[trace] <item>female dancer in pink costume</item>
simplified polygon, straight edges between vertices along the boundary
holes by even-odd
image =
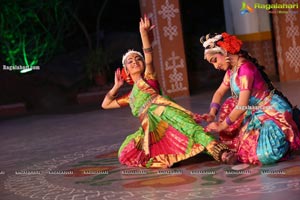
[[[205,49],[205,59],[212,64],[217,69],[226,71],[223,81],[213,96],[209,114],[202,115],[210,124],[206,127],[206,131],[212,131],[219,132],[221,141],[226,144],[233,150],[237,152],[238,160],[242,162],[256,164],[260,163],[264,164],[268,164],[276,162],[286,158],[291,151],[298,149],[300,145],[299,134],[299,129],[295,123],[299,123],[299,119],[293,121],[292,105],[283,94],[274,88],[268,77],[263,70],[263,66],[259,65],[256,59],[252,57],[246,51],[241,50],[242,42],[234,36],[226,33],[202,36],[200,40]],[[228,90],[231,90],[232,96],[225,101],[220,109],[221,99]],[[213,122],[219,109],[220,107],[219,122]]]

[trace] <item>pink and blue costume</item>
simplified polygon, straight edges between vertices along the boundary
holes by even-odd
[[[225,101],[220,110],[219,121],[223,121],[233,109],[246,109],[242,116],[224,131],[220,132],[220,140],[232,149],[236,151],[238,156],[239,161],[246,163],[257,164],[270,164],[287,158],[290,152],[299,149],[300,144],[299,131],[296,124],[293,120],[292,109],[288,103],[280,96],[269,90],[267,85],[259,71],[253,63],[246,61],[234,72],[230,70],[227,71],[225,75],[222,83],[231,89],[232,95]],[[251,94],[248,105],[250,106],[240,108],[236,106],[237,104],[237,98],[242,90],[250,90]]]

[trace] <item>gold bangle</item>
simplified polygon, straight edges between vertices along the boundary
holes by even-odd
[[[152,53],[152,49],[153,51],[152,47],[148,47],[150,48],[143,48],[143,52],[146,53]]]

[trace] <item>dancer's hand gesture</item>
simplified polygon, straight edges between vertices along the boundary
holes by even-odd
[[[145,14],[143,18],[140,19],[139,30],[140,28],[140,33],[142,34],[146,34],[150,31],[155,27],[155,25],[151,25],[150,19],[148,18],[146,14]]]
[[[119,88],[124,84],[124,79],[122,77],[120,68],[118,68],[115,72],[114,82],[116,87]]]

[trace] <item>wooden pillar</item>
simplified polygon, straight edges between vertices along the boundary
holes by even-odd
[[[272,13],[273,24],[275,35],[276,51],[278,60],[278,64],[280,81],[284,82],[292,80],[300,80],[300,26],[299,28],[300,20],[300,4],[298,0],[272,0],[273,3],[277,3],[294,4],[299,8],[289,9],[281,9],[281,13],[277,13],[280,11],[275,9],[273,15]]]
[[[170,97],[189,96],[189,89],[186,63],[182,31],[180,8],[179,7],[179,0],[140,0],[140,6],[142,15],[147,14],[150,18],[152,22],[156,27],[154,30],[154,40],[152,44],[153,49],[154,53],[154,64],[157,75],[160,83],[164,91]]]
[[[225,9],[224,8],[226,22],[226,26],[227,32],[235,35],[243,41],[243,49],[247,50],[251,55],[257,59],[260,64],[266,67],[265,71],[268,75],[273,81],[278,80],[278,76],[276,70],[275,53],[271,29],[271,22],[269,14],[267,10],[263,9],[255,9],[256,0],[223,0]],[[260,0],[259,2],[263,4],[267,3],[267,0]]]

